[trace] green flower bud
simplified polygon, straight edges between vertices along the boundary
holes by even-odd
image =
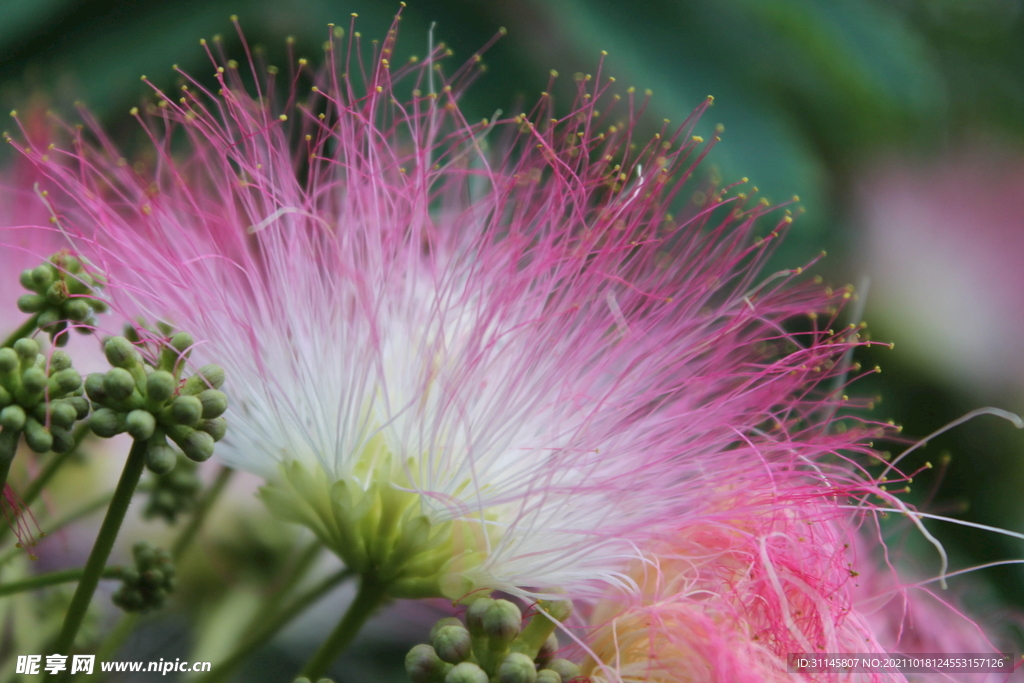
[[[172,396],[177,385],[175,378],[171,373],[161,370],[157,370],[148,375],[146,385],[148,399],[154,403],[161,404],[168,400]]]
[[[123,337],[113,337],[105,341],[104,348],[104,352],[109,363],[116,368],[130,369],[136,367],[140,361],[139,353],[131,343]]]
[[[573,610],[573,604],[571,600],[555,600],[551,601],[545,600],[541,600],[540,605],[552,618],[563,624],[572,614]]]
[[[32,286],[31,288],[37,291],[43,291],[52,284],[57,274],[55,269],[50,264],[42,264],[33,269],[31,273]]]
[[[295,679],[292,683],[312,683],[309,678],[304,677],[300,677]]]
[[[93,312],[87,301],[80,298],[76,298],[68,301],[62,306],[62,311],[66,319],[78,322],[86,321]]]
[[[102,403],[106,401],[108,397],[105,387],[105,375],[100,373],[92,373],[87,376],[84,384],[87,396],[93,401],[98,403]]]
[[[66,284],[63,280],[58,279],[47,288],[45,296],[47,301],[51,306],[58,307],[67,301],[69,292]]]
[[[181,354],[186,354],[194,344],[194,339],[188,332],[178,332],[171,337],[170,342],[170,346],[177,350]]]
[[[219,417],[227,410],[227,396],[220,390],[209,389],[198,394],[198,398],[202,406],[202,417],[206,419],[211,419]]]
[[[17,306],[20,311],[24,313],[36,313],[41,311],[47,306],[47,302],[44,296],[37,294],[25,294],[18,298],[17,302]]]
[[[161,475],[167,474],[175,469],[177,461],[177,455],[174,450],[165,442],[153,440],[155,441],[149,444],[146,455],[146,465],[148,469],[156,474]]]
[[[91,294],[91,289],[95,282],[87,273],[84,273],[76,278],[68,278],[65,280],[69,293],[76,295]]]
[[[546,666],[546,668],[556,672],[560,675],[562,681],[567,682],[581,675],[580,667],[571,661],[564,659],[556,659]]]
[[[169,430],[169,434],[187,457],[195,462],[203,462],[212,456],[215,443],[211,435],[186,427],[179,426],[173,430]]]
[[[544,669],[537,672],[537,676],[536,683],[564,683],[558,673],[549,669]]]
[[[478,665],[468,662],[464,662],[457,665],[449,671],[444,680],[444,683],[489,683],[489,677]]]
[[[35,367],[30,367],[23,372],[22,377],[22,386],[27,394],[36,395],[41,395],[47,387],[47,378],[45,373],[41,368]]]
[[[11,431],[19,431],[24,428],[27,417],[25,411],[20,405],[14,404],[6,407],[0,410],[0,426]]]
[[[21,338],[16,341],[13,346],[14,350],[21,359],[26,362],[34,362],[39,352],[39,347],[37,342],[29,338]]]
[[[540,665],[544,666],[552,660],[559,647],[559,643],[555,633],[551,633],[539,650],[536,660]]]
[[[499,650],[501,645],[507,645],[519,634],[522,620],[521,611],[515,604],[503,599],[499,599],[488,609],[483,618],[483,632],[492,642],[492,650]]]
[[[498,667],[497,675],[499,683],[536,683],[537,675],[537,671],[534,663],[527,655],[520,653],[512,653],[507,656]]]
[[[158,570],[160,569],[150,569],[141,573],[139,583],[142,585],[149,587],[157,587],[163,584],[165,579],[164,574]]]
[[[52,450],[57,453],[66,453],[74,447],[75,443],[73,434],[67,429],[57,426],[51,426],[50,431],[53,441]]]
[[[462,621],[456,617],[446,617],[437,621],[432,627],[429,636],[429,640],[432,642],[441,628],[452,625],[457,626],[463,626]]]
[[[26,269],[20,272],[19,281],[22,287],[26,289],[32,289],[35,287],[33,279],[33,269]]]
[[[123,571],[120,577],[124,584],[114,597],[114,602],[124,610],[144,612],[161,607],[164,603],[168,594],[174,587],[174,568],[169,555],[165,550],[158,550],[144,542],[133,545],[133,552],[136,568]]]
[[[103,407],[98,409],[92,413],[89,423],[90,427],[95,434],[101,437],[109,438],[125,431],[125,420],[123,415],[111,409]]]
[[[90,409],[90,405],[88,400],[80,396],[63,399],[67,404],[72,406],[76,412],[76,419],[79,420],[85,419],[89,415]]]
[[[0,408],[11,404],[14,402],[14,398],[8,390],[1,385],[0,386]]]
[[[52,373],[48,382],[51,396],[60,396],[66,394],[72,393],[82,386],[82,380],[80,374],[73,368],[69,367]]]
[[[72,367],[72,359],[65,351],[54,351],[51,355],[49,361],[49,370],[51,374],[68,369]]]
[[[218,442],[223,439],[226,434],[227,428],[227,423],[226,419],[222,417],[218,417],[210,420],[201,420],[196,427],[196,428],[209,434],[213,437],[214,441]]]
[[[31,417],[27,417],[25,424],[24,431],[26,442],[30,449],[37,453],[45,453],[52,450],[53,442],[53,438],[49,431],[40,423]]]
[[[77,412],[75,407],[62,400],[52,401],[49,407],[49,415],[51,424],[65,429],[71,428],[77,418]]]
[[[56,325],[61,319],[61,314],[59,309],[47,306],[39,315],[37,322],[38,327],[45,330],[49,333],[54,334],[57,330],[54,329]]]
[[[0,351],[0,373],[8,374],[16,370],[19,366],[18,354],[11,348],[2,348]]]
[[[483,621],[486,614],[495,603],[495,600],[488,598],[481,598],[474,601],[469,607],[466,614],[466,621],[467,627],[471,634],[475,636],[484,636]]]
[[[82,268],[81,262],[78,258],[63,251],[53,255],[50,259],[52,263],[61,268],[68,273],[73,274],[81,272]]]
[[[90,298],[86,300],[87,304],[91,307],[94,313],[100,314],[105,313],[108,309],[108,305],[103,301],[97,298]]]
[[[133,558],[137,566],[143,571],[149,568],[157,559],[156,548],[145,542],[139,542],[133,545],[132,550]]]
[[[176,424],[190,426],[194,424],[202,417],[203,407],[202,403],[196,396],[177,396],[171,404],[169,417]]]
[[[156,421],[154,417],[150,412],[136,409],[128,413],[124,421],[125,429],[135,440],[145,440],[150,438],[154,433],[156,426]]]
[[[467,660],[472,652],[470,633],[461,625],[447,625],[439,629],[432,641],[434,648],[438,655],[443,661],[454,664]]]
[[[119,367],[115,367],[108,371],[105,376],[103,386],[106,394],[111,398],[115,400],[123,400],[131,396],[135,388],[135,381],[131,374],[125,369]]]
[[[180,393],[188,395],[194,395],[210,388],[219,389],[223,386],[225,379],[225,372],[219,365],[209,364],[200,368],[198,372],[189,378],[185,383]]]
[[[405,667],[407,675],[412,683],[438,683],[444,680],[444,675],[453,667],[441,660],[431,645],[421,644],[412,648],[405,657]]]

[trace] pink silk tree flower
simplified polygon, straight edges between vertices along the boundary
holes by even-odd
[[[798,681],[906,681],[899,671],[826,671],[794,672],[792,657],[798,653],[875,653],[998,653],[979,626],[951,605],[919,588],[902,585],[894,569],[886,569],[850,513],[822,496],[795,488],[745,493],[734,504],[724,500],[721,512],[696,522],[684,522],[649,549],[646,561],[634,564],[630,572],[642,590],[623,601],[607,599],[589,617],[593,631],[585,641],[591,657],[583,669],[595,682],[656,683],[732,681],[743,683]],[[957,673],[936,675],[935,680],[1003,680],[1006,674]]]
[[[26,154],[46,173],[59,226],[109,279],[114,308],[128,317],[167,321],[198,339],[194,356],[224,365],[230,385],[229,433],[219,451],[227,464],[265,476],[264,501],[278,516],[307,526],[352,568],[380,583],[389,595],[462,597],[487,588],[532,596],[557,587],[577,596],[635,582],[622,571],[655,528],[700,508],[717,487],[764,481],[776,472],[811,471],[822,458],[870,456],[863,430],[823,430],[841,399],[832,384],[845,370],[841,359],[858,342],[854,331],[834,322],[850,291],[829,289],[794,270],[767,276],[757,274],[791,216],[761,200],[735,189],[687,183],[711,144],[692,133],[705,104],[683,124],[642,139],[637,123],[646,102],[612,94],[611,79],[579,75],[577,103],[562,116],[546,93],[531,112],[477,124],[465,120],[456,99],[477,68],[475,61],[446,78],[437,66],[443,47],[423,61],[393,64],[397,24],[365,63],[357,45],[328,45],[328,65],[316,73],[300,58],[286,68],[252,67],[257,86],[245,87],[238,63],[223,58],[216,43],[207,46],[216,72],[211,84],[190,78],[175,96],[161,92],[137,117],[154,146],[139,162],[129,163],[95,125],[53,149],[30,145]]]

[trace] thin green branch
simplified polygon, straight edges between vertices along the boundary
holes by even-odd
[[[76,569],[61,570],[35,576],[18,581],[0,585],[0,596],[12,595],[17,593],[70,582],[80,581],[84,574],[84,568],[74,568]],[[101,578],[108,579],[120,578],[123,573],[122,567],[108,567],[101,571]]]
[[[131,501],[144,469],[147,450],[146,441],[135,441],[127,458],[122,474],[92,550],[84,568],[84,574],[78,585],[67,612],[61,632],[53,646],[53,651],[60,654],[68,654],[84,618]]]
[[[377,581],[365,574],[361,579],[357,594],[342,619],[300,673],[313,681],[325,674],[330,666],[352,641],[371,614],[385,601],[388,584]]]
[[[234,469],[222,467],[214,481],[195,509],[188,523],[176,540],[171,550],[172,557],[176,561],[182,557],[192,542],[211,509],[234,474]]]
[[[13,347],[14,343],[20,339],[29,336],[35,331],[38,326],[38,321],[39,313],[33,315],[7,337],[0,346],[2,348]]]
[[[279,612],[269,615],[260,613],[260,627],[244,640],[242,644],[230,655],[214,667],[210,672],[194,681],[194,683],[222,683],[250,656],[299,615],[345,580],[353,576],[353,572],[346,568],[331,575],[297,598],[288,606]]]

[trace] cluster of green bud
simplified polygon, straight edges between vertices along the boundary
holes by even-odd
[[[167,595],[174,590],[175,570],[170,554],[165,550],[155,548],[144,541],[133,545],[135,568],[123,569],[119,577],[123,581],[123,585],[113,596],[113,603],[127,612],[138,612],[143,613],[161,608],[165,603]]]
[[[39,353],[39,344],[30,338],[21,338],[10,348],[0,349],[0,427],[9,435],[25,434],[25,439],[30,449],[38,453],[51,451],[66,452],[74,446],[74,440],[71,431],[73,424],[87,416],[90,408],[89,403],[83,396],[81,375],[72,367],[71,358],[62,351],[54,351],[49,360]]]
[[[184,457],[178,457],[177,465],[170,472],[154,476],[146,508],[142,511],[144,518],[149,519],[158,517],[163,519],[169,524],[173,524],[179,514],[186,513],[196,506],[199,494],[202,489],[202,483],[198,476],[198,469],[194,462]]]
[[[178,456],[166,439],[172,440],[190,460],[203,462],[212,455],[215,443],[225,435],[227,425],[222,415],[227,409],[227,396],[219,390],[224,381],[224,371],[217,365],[205,365],[196,373],[182,382],[181,373],[193,340],[187,333],[179,332],[171,337],[170,342],[162,350],[155,366],[146,363],[134,345],[124,337],[109,338],[105,344],[105,354],[113,368],[106,373],[95,373],[87,376],[85,390],[94,405],[90,425],[96,435],[107,438],[126,432],[138,442],[145,442],[147,448],[146,465],[154,473],[165,474],[174,469]]]
[[[473,602],[467,611],[465,624],[453,616],[436,622],[430,633],[430,644],[418,644],[405,656],[406,671],[412,683],[549,683],[583,683],[589,679],[582,677],[579,666],[567,660],[553,658],[559,647],[553,619],[562,622],[570,616],[573,605],[568,601],[540,601],[540,610],[524,628],[521,611],[516,604],[503,599],[481,598]]]
[[[60,252],[50,257],[49,261],[31,269],[24,270],[20,276],[21,285],[31,292],[20,297],[17,302],[18,308],[23,312],[37,315],[36,326],[49,334],[52,341],[59,346],[66,344],[68,339],[66,332],[69,325],[81,324],[77,329],[88,333],[95,322],[94,314],[106,311],[106,304],[94,295],[100,283],[84,269],[81,260],[64,252]]]

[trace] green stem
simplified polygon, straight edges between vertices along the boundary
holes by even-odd
[[[175,561],[179,560],[191,544],[203,522],[228,483],[235,470],[227,468],[222,468],[211,486],[203,497],[194,511],[188,524],[177,538],[172,549],[172,556]],[[140,619],[140,615],[136,613],[124,615],[108,635],[102,644],[96,656],[102,661],[108,660],[114,656],[121,645],[133,632]]]
[[[23,323],[20,327],[15,330],[5,339],[0,347],[4,348],[13,346],[15,342],[22,338],[26,337],[33,333],[37,327],[39,313],[33,315]]]
[[[122,643],[126,639],[133,633],[141,618],[140,613],[125,614],[111,631],[97,651],[96,658],[99,661],[109,661],[114,657]],[[75,681],[84,680],[85,673],[83,672],[74,678]]]
[[[4,596],[54,585],[79,581],[85,573],[83,568],[72,569],[56,571],[5,584],[0,584],[0,596]],[[101,578],[112,579],[120,578],[123,573],[123,569],[119,567],[107,567],[101,573]]]
[[[317,651],[304,667],[301,674],[312,680],[316,680],[324,674],[339,655],[352,641],[371,614],[385,599],[388,586],[385,582],[379,582],[364,574],[361,580],[359,588],[354,600],[339,623]]]
[[[295,618],[353,574],[346,568],[331,575],[299,597],[288,606],[268,619],[266,611],[260,614],[262,627],[250,635],[229,657],[218,664],[207,674],[195,680],[195,683],[222,683],[253,653],[268,642],[282,629]]]
[[[188,523],[176,540],[171,550],[173,560],[179,560],[192,542],[210,510],[224,489],[234,473],[233,469],[222,467],[212,484],[197,506]]]
[[[10,468],[16,453],[21,434],[21,430],[13,430],[6,427],[0,429],[0,492],[5,487]]]
[[[264,626],[265,615],[274,613],[288,596],[293,588],[300,583],[321,553],[325,547],[319,540],[314,538],[310,544],[298,554],[297,559],[292,563],[284,580],[275,586],[270,586],[271,594],[264,606],[258,621],[250,626],[247,632],[251,633]]]
[[[51,650],[60,654],[69,654],[120,529],[144,469],[147,447],[145,441],[135,441],[127,458],[122,474],[92,550],[84,568],[84,573],[67,611],[61,632]]]

